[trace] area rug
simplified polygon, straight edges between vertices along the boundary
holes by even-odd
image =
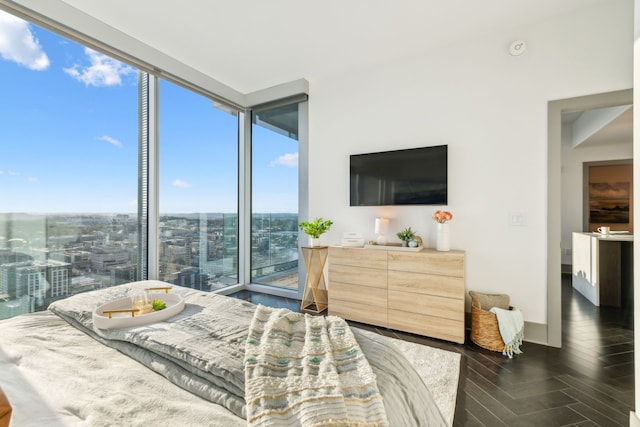
[[[448,425],[452,426],[454,417],[460,369],[461,354],[388,337],[394,343],[413,365],[431,392],[436,403]],[[364,330],[365,333],[372,334],[377,333]]]

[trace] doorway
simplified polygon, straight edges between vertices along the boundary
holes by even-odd
[[[547,213],[547,345],[561,347],[562,343],[561,274],[561,269],[563,254],[562,244],[563,240],[562,213],[563,198],[562,189],[563,165],[563,115],[592,110],[633,104],[633,94],[632,89],[553,101],[548,103],[548,171],[547,192],[548,196]]]

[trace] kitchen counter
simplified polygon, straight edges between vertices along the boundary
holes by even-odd
[[[633,234],[616,232],[605,235],[600,233],[574,232],[572,237],[573,247],[572,278],[572,286],[596,306],[603,305],[621,307],[633,290]]]
[[[603,234],[595,232],[585,232],[576,234],[581,234],[603,240],[612,241],[633,241],[633,235],[628,232],[614,232],[607,234]]]

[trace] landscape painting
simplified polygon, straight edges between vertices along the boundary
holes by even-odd
[[[602,183],[589,183],[589,195],[590,223],[615,224],[628,224],[630,220],[630,182],[617,182],[609,183],[606,182]]]

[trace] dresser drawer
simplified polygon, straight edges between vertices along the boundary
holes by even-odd
[[[381,310],[380,308],[359,303],[336,300],[330,300],[328,311],[330,315],[337,316],[346,319],[369,324],[385,327],[387,327],[387,310]]]
[[[377,288],[387,288],[387,278],[386,271],[383,271],[367,267],[360,267],[340,265],[331,264],[328,271],[328,279],[330,283],[339,282]]]
[[[445,298],[436,296],[418,294],[406,292],[389,290],[388,295],[388,309],[393,310],[427,315],[435,317],[459,321],[463,322],[465,314],[464,311],[464,300],[460,299]]]
[[[461,344],[464,343],[465,337],[464,321],[458,321],[414,313],[392,310],[388,310],[388,327],[390,328],[432,337],[445,340],[456,342]]]
[[[425,249],[420,252],[388,252],[388,270],[422,273],[447,276],[460,277],[464,277],[464,261],[465,257],[464,252],[459,251],[441,252],[430,249]]]
[[[445,276],[401,271],[396,271],[390,270],[388,273],[388,286],[389,290],[403,291],[460,299],[465,299],[465,285],[464,278],[460,277]]]
[[[374,288],[338,282],[332,281],[329,290],[329,304],[331,305],[333,300],[347,301],[374,306],[384,310],[387,308],[387,288]]]
[[[329,266],[334,265],[341,265],[361,267],[368,267],[386,271],[387,267],[387,251],[366,249],[362,248],[344,248],[331,246],[329,249]]]
[[[414,251],[356,248],[330,246],[329,250],[328,267],[328,313],[350,320],[460,343],[465,340],[465,251],[442,252],[431,249]]]

